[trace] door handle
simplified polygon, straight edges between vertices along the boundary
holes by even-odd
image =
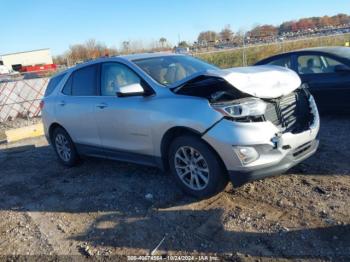
[[[66,102],[64,101],[60,101],[59,104],[61,106],[65,106],[66,104]]]
[[[109,106],[105,103],[101,103],[95,106],[99,108],[101,109],[103,109]]]

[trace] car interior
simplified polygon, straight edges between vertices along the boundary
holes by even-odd
[[[191,73],[186,72],[186,70],[183,66],[182,64],[174,62],[175,63],[159,65],[161,64],[156,65],[150,64],[150,65],[143,68],[146,72],[147,73],[153,77],[156,81],[160,83],[165,84],[173,83],[182,79],[189,75]]]
[[[331,58],[323,56],[315,55],[306,55],[304,56],[299,56],[298,59],[298,72],[301,74],[313,74],[330,73],[334,73],[335,71],[335,66],[343,64]]]
[[[105,64],[107,65],[103,65],[102,74],[102,87],[101,89],[102,95],[113,96],[115,96],[119,88],[125,86],[137,83],[140,83],[140,80],[138,76],[129,69],[122,65],[112,64]]]
[[[185,57],[174,57],[169,56],[165,57],[158,57],[160,58],[147,59],[136,61],[136,64],[141,67],[144,71],[160,84],[165,85],[170,85],[187,77],[199,71],[213,69],[214,67],[210,65],[203,63],[199,61],[196,61],[191,58]]]

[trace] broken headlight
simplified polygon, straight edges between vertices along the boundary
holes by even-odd
[[[213,105],[214,109],[218,111],[224,115],[225,116],[235,118],[256,117],[264,115],[267,107],[266,103],[260,99],[256,98],[247,98],[249,99],[245,99],[234,101],[233,103],[227,104],[228,103],[223,104],[219,104]]]

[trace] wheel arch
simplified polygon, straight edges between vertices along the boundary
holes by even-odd
[[[48,130],[48,133],[51,144],[53,142],[52,139],[53,133],[55,129],[59,127],[63,129],[69,134],[65,128],[63,126],[56,122],[55,122],[51,124]]]
[[[227,169],[219,154],[217,152],[208,142],[203,139],[202,138],[202,134],[198,131],[194,129],[188,127],[182,126],[175,126],[177,127],[173,127],[166,131],[161,141],[160,152],[161,150],[161,165],[162,169],[167,170],[169,170],[168,155],[168,150],[170,146],[170,145],[174,139],[180,136],[188,135],[190,136],[194,136],[201,139],[201,141],[205,143],[212,152],[216,155],[220,162],[224,171],[227,173]]]

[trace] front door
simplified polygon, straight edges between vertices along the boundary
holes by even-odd
[[[98,130],[102,146],[105,148],[123,152],[127,152],[146,155],[153,155],[153,146],[151,134],[150,104],[152,101],[152,97],[135,96],[125,97],[117,97],[116,93],[119,87],[141,83],[140,77],[127,66],[116,62],[109,62],[101,64],[101,94],[95,106],[96,114],[96,119],[98,126]]]

